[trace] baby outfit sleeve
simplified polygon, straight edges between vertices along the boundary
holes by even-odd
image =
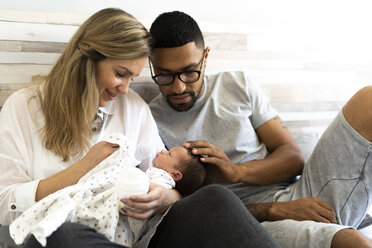
[[[163,186],[167,188],[167,189],[171,189],[175,187],[175,182],[171,176],[165,171],[161,169],[153,167],[150,167],[146,172],[147,176],[148,175],[150,182],[158,184]]]

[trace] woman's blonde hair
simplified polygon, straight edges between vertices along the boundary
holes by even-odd
[[[92,135],[91,130],[99,102],[99,94],[95,77],[95,66],[97,62],[105,58],[129,60],[149,56],[150,50],[150,35],[143,25],[132,16],[121,9],[107,8],[96,13],[83,23],[69,42],[44,82],[43,99],[41,105],[45,120],[45,125],[42,130],[43,143],[46,148],[52,151],[57,155],[62,157],[64,161],[68,161],[70,156],[81,154],[89,148],[89,139]]]

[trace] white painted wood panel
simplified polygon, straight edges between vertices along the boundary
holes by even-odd
[[[0,40],[30,41],[36,41],[59,42],[68,42],[72,36],[76,31],[78,27],[77,26],[63,25],[50,24],[30,23],[14,22],[10,22],[0,21]]]
[[[45,75],[49,72],[52,66],[50,65],[42,65],[20,64],[0,64],[0,85],[3,84],[20,84],[29,83],[32,81],[32,77],[40,74]]]
[[[59,53],[49,53],[29,52],[0,52],[0,64],[33,64],[50,65],[54,64],[60,55]]]
[[[0,9],[0,20],[3,21],[16,22],[39,23],[59,24],[68,25],[73,25],[78,26],[89,17],[85,14],[69,13],[54,12],[36,11],[15,10],[9,9]]]

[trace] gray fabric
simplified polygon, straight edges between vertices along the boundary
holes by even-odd
[[[97,247],[106,248],[126,248],[126,247],[115,243],[108,240],[103,234],[99,233],[94,229],[85,225],[78,223],[65,222],[54,232],[48,237],[46,247],[55,248],[99,248]],[[25,244],[25,248],[42,248],[42,245],[37,241],[33,235],[28,238]]]
[[[182,248],[199,247],[227,248],[271,247],[280,247],[273,239],[247,211],[245,207],[235,195],[225,188],[218,185],[208,185],[182,200],[175,203],[160,225],[150,244],[150,247],[173,247]],[[180,233],[186,235],[179,235]]]
[[[12,238],[10,237],[9,230],[8,226],[1,226],[0,224],[0,248],[7,248],[20,247],[24,247],[22,246],[17,246],[14,242]]]
[[[264,228],[278,241],[281,247],[302,248],[307,248],[312,247],[314,248],[331,247],[332,238],[335,234],[337,232],[347,227],[344,226],[332,224],[319,223],[311,221],[299,221],[291,220],[287,219],[287,220],[271,222],[265,222],[261,223]],[[325,237],[331,237],[329,238],[323,238]]]
[[[372,223],[372,218],[368,213],[358,227],[358,230],[362,229],[371,225]]]
[[[339,230],[350,227],[357,228],[365,216],[371,201],[372,160],[371,156],[372,144],[359,135],[346,121],[341,111],[321,137],[312,154],[305,165],[301,178],[296,182],[288,186],[281,184],[266,186],[253,186],[241,184],[228,185],[242,200],[246,204],[262,202],[289,201],[301,198],[315,196],[328,203],[335,209],[339,225],[331,225],[309,221],[298,221],[288,220],[263,223],[264,227],[278,240],[282,247],[306,247],[310,248],[321,247],[330,247],[333,236]]]
[[[268,153],[266,147],[259,139],[255,131],[259,126],[276,116],[277,112],[272,108],[267,99],[259,88],[254,85],[242,72],[226,72],[204,77],[205,89],[203,96],[200,97],[192,108],[186,112],[176,112],[169,106],[164,97],[160,95],[153,100],[150,105],[153,115],[157,123],[160,134],[168,149],[182,144],[186,141],[199,139],[210,140],[217,146],[223,149],[232,161],[236,163],[246,161],[258,159],[263,159]]]
[[[315,196],[331,205],[336,211],[338,223],[351,226],[355,228],[360,224],[365,216],[369,206],[372,201],[372,143],[365,139],[348,124],[340,112],[324,133],[322,136],[305,166],[301,179],[284,190],[277,193],[274,197],[274,201],[287,201],[308,196]]]

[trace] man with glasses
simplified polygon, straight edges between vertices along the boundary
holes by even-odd
[[[203,65],[207,54],[208,57],[209,47],[202,52],[202,56],[201,60],[197,63],[190,63],[186,65],[182,65],[181,72],[172,72],[166,64],[163,69],[158,63],[157,70],[160,74],[154,76],[152,66],[150,62],[149,62],[151,74],[153,79],[160,87],[170,106],[177,111],[186,111],[190,109],[194,104],[199,97],[204,93],[204,85],[196,82],[201,80],[199,80],[202,73]],[[163,59],[164,56],[168,56],[166,52],[170,50],[162,50],[160,49],[153,53],[152,59],[153,58],[158,61]],[[185,50],[180,48],[181,52],[180,54],[177,49],[172,49],[173,50],[169,52],[174,52],[178,57],[179,55],[184,56],[183,53],[188,51],[181,51]],[[180,87],[174,89],[171,89],[175,86],[174,82],[176,78],[181,81]],[[185,84],[189,84],[189,89],[184,88]],[[176,61],[183,62],[182,58]],[[198,56],[198,53],[192,55],[194,56]],[[194,43],[190,43],[191,47]],[[176,66],[173,63],[172,67]],[[166,92],[170,89],[169,93]]]
[[[243,72],[224,72],[214,75],[204,75],[210,48],[205,48],[203,36],[196,22],[187,14],[177,11],[162,14],[153,23],[150,30],[153,40],[152,54],[150,58],[150,68],[153,80],[158,84],[161,94],[150,103],[151,110],[157,123],[161,137],[168,149],[180,145],[193,149],[194,154],[202,155],[202,160],[215,178],[217,182],[225,185],[238,195],[247,208],[278,241],[284,247],[368,247],[372,241],[348,226],[357,227],[363,218],[371,201],[372,159],[368,155],[368,149],[372,149],[372,128],[363,129],[372,119],[372,110],[368,111],[370,119],[353,110],[362,103],[372,103],[372,88],[361,90],[345,107],[325,134],[327,137],[321,139],[313,155],[305,167],[301,152],[288,130],[259,88],[254,85]],[[302,177],[297,182],[290,184],[291,179],[302,173]],[[355,139],[355,131],[362,135]]]

